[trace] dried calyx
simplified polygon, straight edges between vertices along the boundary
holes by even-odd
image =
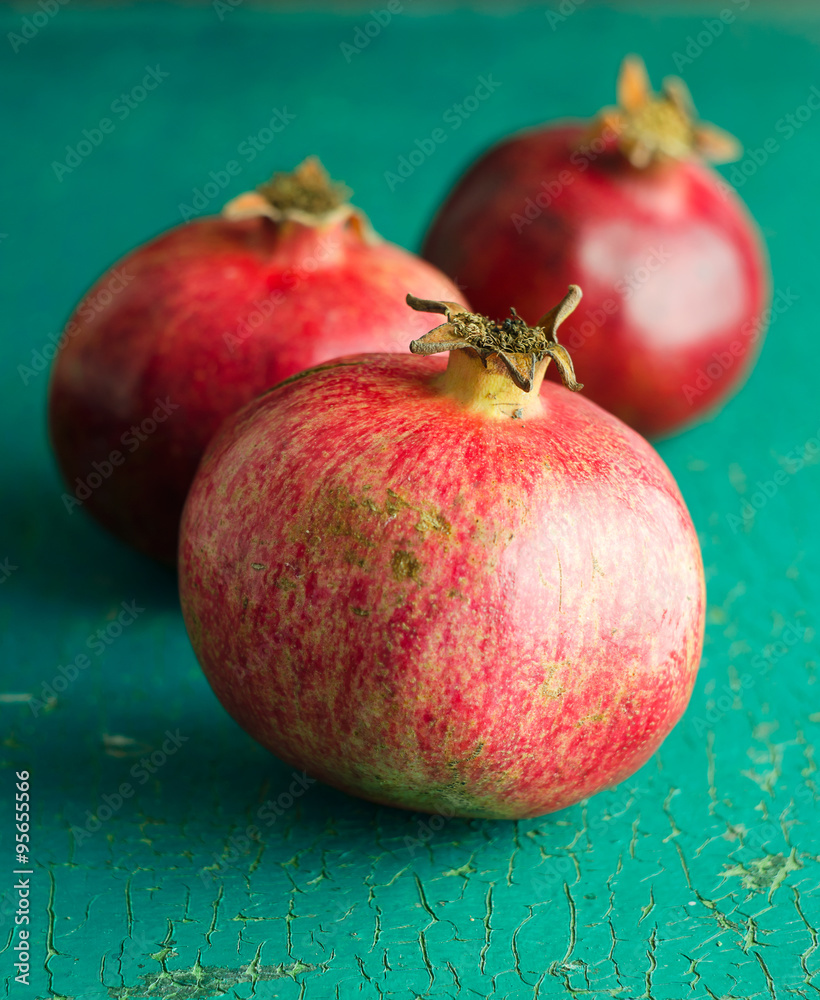
[[[269,182],[259,186],[258,191],[275,208],[283,212],[296,210],[315,215],[322,215],[332,211],[348,201],[352,193],[350,189],[342,183],[333,181],[317,157],[313,156],[306,158],[293,172],[277,172]]]
[[[605,109],[597,116],[592,129],[595,136],[605,138],[615,135],[618,148],[634,167],[641,169],[666,161],[683,160],[694,154],[718,163],[734,160],[740,155],[741,147],[734,137],[713,125],[697,121],[695,108],[686,84],[679,78],[669,77],[664,80],[661,93],[653,93],[645,65],[641,58],[633,55],[624,58],[617,83],[618,107]]]
[[[583,387],[576,380],[572,361],[568,352],[557,340],[557,328],[579,303],[582,293],[578,286],[570,284],[568,293],[560,303],[544,315],[535,327],[530,327],[511,309],[512,317],[497,323],[482,315],[473,313],[457,303],[423,300],[407,294],[407,304],[417,311],[440,313],[446,315],[446,322],[410,344],[411,353],[430,354],[446,351],[464,350],[478,357],[486,369],[490,358],[496,357],[502,362],[515,386],[529,394],[536,384],[536,370],[546,358],[555,361],[564,385],[575,392]]]
[[[356,219],[363,227],[367,226],[364,216],[348,202],[352,192],[344,183],[333,181],[317,157],[311,155],[291,172],[278,172],[266,183],[261,185],[254,191],[244,193],[228,202],[221,213],[230,219],[235,220],[263,215],[276,221],[293,220],[309,225],[323,224],[337,220]]]

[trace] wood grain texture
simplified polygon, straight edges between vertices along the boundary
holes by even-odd
[[[348,62],[340,48],[370,16],[277,16],[247,9],[174,11],[148,6],[109,13],[63,8],[17,52],[4,40],[4,183],[0,219],[3,296],[0,557],[0,839],[0,984],[6,997],[137,998],[283,997],[298,1000],[363,997],[616,997],[625,1000],[812,997],[820,991],[817,740],[818,468],[816,289],[820,219],[813,165],[820,140],[820,116],[811,116],[788,137],[782,125],[820,80],[815,27],[754,19],[738,18],[682,70],[704,117],[729,128],[752,149],[778,145],[739,189],[767,234],[782,306],[749,384],[717,417],[659,446],[688,502],[703,545],[709,596],[706,655],[688,712],[658,753],[632,780],[561,813],[525,822],[443,821],[372,806],[318,785],[291,794],[294,777],[232,723],[209,691],[183,631],[173,577],[123,548],[78,511],[68,515],[43,430],[47,375],[32,367],[88,284],[123,251],[180,219],[180,208],[232,159],[242,167],[206,210],[317,151],[388,238],[414,247],[445,189],[476,152],[512,128],[609,103],[623,52],[644,53],[654,78],[675,70],[675,58],[703,28],[701,17],[653,18],[580,7],[554,30],[539,9],[500,17],[464,13],[430,18],[400,14]],[[32,987],[13,983],[12,771],[31,769],[33,816]],[[392,192],[383,176],[438,126],[447,139]],[[116,128],[59,181],[52,165],[107,115]],[[147,65],[159,65],[170,76],[121,120],[111,104],[140,83]],[[502,85],[454,131],[443,116],[472,93],[482,73]],[[250,161],[240,148],[283,106],[298,117]],[[0,14],[3,37],[20,30],[24,12]],[[124,624],[122,602],[135,602],[130,624]]]

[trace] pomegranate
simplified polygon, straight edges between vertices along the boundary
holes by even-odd
[[[682,80],[667,79],[661,95],[652,95],[643,63],[636,56],[625,59],[618,83],[619,108],[604,110],[592,123],[564,122],[525,131],[498,143],[469,169],[443,204],[424,242],[423,255],[449,274],[457,274],[474,307],[498,319],[514,301],[525,320],[533,322],[545,294],[558,296],[572,276],[584,286],[586,301],[565,338],[589,397],[646,435],[662,435],[675,431],[718,403],[746,377],[760,342],[769,287],[768,261],[758,229],[739,198],[701,158],[723,161],[738,155],[733,138],[710,125],[694,123],[691,101]]]
[[[533,329],[515,315],[500,325],[450,302],[410,301],[414,308],[444,313],[447,322],[410,345],[415,354],[449,351],[449,358],[372,354],[337,359],[278,385],[229,419],[207,450],[188,497],[181,525],[179,581],[184,618],[195,652],[218,698],[243,728],[281,759],[338,788],[379,803],[448,815],[514,818],[560,809],[622,779],[646,761],[680,717],[690,696],[700,658],[704,621],[704,579],[697,537],[676,483],[652,446],[618,419],[560,385],[541,382],[552,358],[569,388],[578,389],[569,355],[557,341],[556,328],[581,295],[576,288]]]
[[[346,202],[347,189],[330,181],[317,159],[309,159],[292,174],[278,174],[270,183],[229,203],[221,216],[203,218],[175,228],[132,252],[101,278],[80,303],[63,334],[50,385],[49,415],[52,444],[70,491],[62,496],[69,513],[82,506],[123,540],[163,562],[175,562],[179,519],[187,491],[205,446],[224,418],[273,383],[336,355],[365,350],[405,351],[408,340],[426,330],[424,317],[407,312],[402,291],[413,282],[432,296],[461,299],[459,291],[429,264],[375,235],[362,213]]]

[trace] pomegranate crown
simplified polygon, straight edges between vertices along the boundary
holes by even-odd
[[[524,392],[530,392],[535,384],[535,367],[546,358],[555,361],[564,385],[576,392],[584,387],[577,382],[570,354],[557,340],[557,328],[574,310],[583,295],[579,286],[570,284],[568,293],[561,302],[546,313],[534,327],[529,327],[511,306],[511,318],[498,323],[480,314],[472,313],[459,303],[419,299],[408,293],[406,302],[417,311],[439,313],[446,316],[446,322],[410,344],[411,353],[424,355],[456,350],[465,350],[479,357],[486,369],[489,357],[496,356],[502,361],[515,385]]]
[[[343,183],[332,180],[317,156],[309,156],[291,172],[278,172],[266,183],[258,186],[256,190],[238,195],[224,206],[222,214],[233,221],[262,216],[278,221],[293,220],[307,225],[328,224],[336,220],[343,222],[350,220],[357,221],[364,234],[370,237],[369,225],[361,212],[349,204],[351,190]]]
[[[322,215],[332,211],[345,204],[353,193],[344,183],[333,181],[317,156],[309,156],[291,172],[277,172],[268,183],[260,185],[257,189],[273,207],[285,212],[297,210],[314,215]]]
[[[644,61],[636,55],[629,55],[622,62],[617,84],[618,107],[604,109],[596,119],[593,130],[597,136],[615,133],[618,148],[634,167],[643,169],[656,162],[685,159],[695,153],[718,164],[738,158],[741,146],[733,136],[711,124],[697,120],[695,108],[688,88],[681,78],[666,77],[660,94],[653,93]]]

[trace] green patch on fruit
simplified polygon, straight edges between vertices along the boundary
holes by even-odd
[[[553,680],[554,676],[560,669],[570,666],[570,660],[563,660],[563,661],[552,663],[546,665],[546,677],[538,689],[540,696],[545,700],[554,700],[562,697],[565,693],[566,689],[562,684],[558,683]]]
[[[579,718],[575,725],[577,728],[588,724],[594,724],[606,721],[607,717],[607,713],[599,711],[589,713]]]
[[[485,740],[479,740],[471,753],[465,757],[453,763],[448,764],[448,767],[459,766],[474,760],[481,755],[485,745]]]
[[[385,505],[385,513],[391,517],[403,509],[412,507],[409,503],[402,498],[394,490],[387,488],[387,499]]]
[[[449,535],[451,531],[451,525],[442,515],[437,512],[430,510],[421,510],[419,520],[416,525],[416,530],[422,533],[430,531],[434,531]]]
[[[397,549],[395,550],[391,559],[391,567],[394,577],[400,581],[409,579],[418,582],[418,575],[422,567],[418,559],[410,551]]]
[[[340,512],[357,508],[359,504],[350,492],[341,487],[336,487],[327,491],[325,498],[329,506],[335,511]]]
[[[422,536],[432,531],[446,536],[451,533],[451,525],[442,513],[430,506],[424,506],[411,503],[393,489],[386,489],[384,501],[380,504],[369,491],[373,488],[366,484],[362,489],[362,494],[359,498],[343,485],[328,490],[321,495],[319,503],[311,510],[308,522],[299,526],[293,539],[310,544],[319,541],[324,531],[328,531],[335,537],[347,538],[364,547],[372,549],[376,545],[372,524],[373,516],[388,523],[405,510],[415,512],[418,516],[414,527]],[[348,548],[343,556],[345,562],[352,565],[364,566],[365,559],[353,548]],[[410,564],[406,559],[398,568],[398,579],[416,578],[416,571],[406,572]]]
[[[319,545],[322,534],[322,530],[316,530],[323,521],[331,534],[336,537],[350,538],[355,542],[368,548],[374,545],[367,523],[369,518],[365,511],[378,512],[378,508],[367,499],[360,503],[345,487],[336,487],[327,491],[322,497],[323,504],[313,509],[309,522],[311,528],[302,535]]]
[[[468,790],[466,781],[455,781],[444,784],[431,785],[425,798],[427,803],[420,807],[440,815],[446,818],[467,817],[489,819],[502,819],[509,818],[505,811],[496,807],[490,796],[483,796]]]

